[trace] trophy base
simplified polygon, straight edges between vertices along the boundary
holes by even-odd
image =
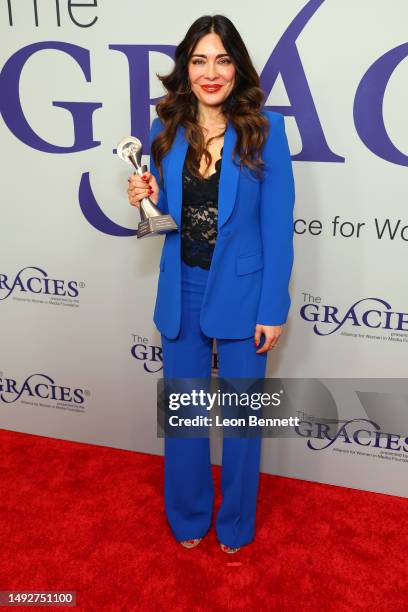
[[[153,236],[170,232],[178,229],[177,225],[171,216],[167,214],[149,218],[139,223],[137,233],[137,238],[141,238],[146,237]]]

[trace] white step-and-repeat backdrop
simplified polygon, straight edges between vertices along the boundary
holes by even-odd
[[[292,437],[264,439],[261,471],[408,497],[408,392],[403,380],[408,370],[408,276],[406,270],[408,241],[407,176],[408,154],[408,3],[404,0],[259,0],[249,14],[247,5],[226,0],[221,7],[210,2],[153,2],[148,5],[128,0],[9,0],[0,4],[1,58],[0,90],[1,186],[0,307],[0,428],[156,454],[163,453],[163,439],[156,436],[156,383],[162,375],[160,335],[152,320],[162,237],[137,241],[138,211],[128,205],[126,192],[129,169],[113,152],[120,139],[130,133],[141,137],[146,149],[155,104],[165,92],[156,76],[171,70],[175,48],[192,22],[201,15],[221,12],[235,23],[248,47],[267,96],[266,107],[284,113],[296,180],[295,262],[291,284],[292,308],[279,348],[269,354],[267,375],[281,378],[301,416],[301,424]],[[220,464],[221,436],[213,435],[213,462]],[[330,415],[318,409],[330,405]],[[290,386],[289,378],[304,379]],[[214,345],[214,376],[217,361]]]

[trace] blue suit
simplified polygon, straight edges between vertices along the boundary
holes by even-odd
[[[256,324],[275,325],[285,324],[290,305],[289,283],[293,261],[293,212],[295,193],[291,160],[282,113],[263,111],[270,123],[270,130],[262,155],[266,165],[266,175],[262,183],[246,167],[240,172],[237,155],[232,162],[232,155],[236,134],[231,122],[228,123],[224,139],[222,164],[219,182],[218,217],[218,233],[200,317],[200,327],[206,335],[217,338],[244,338],[253,335]],[[166,235],[161,256],[156,301],[153,319],[160,332],[170,338],[175,338],[179,332],[181,316],[181,278],[180,231],[174,231]],[[162,161],[164,186],[161,190],[158,205],[163,212],[170,213],[180,228],[182,200],[182,170],[188,146],[183,127],[179,125],[172,147]],[[151,126],[150,141],[164,128],[159,118],[155,118]],[[150,168],[160,186],[158,172],[151,155]]]
[[[181,259],[179,231],[166,234],[161,257],[154,320],[161,334],[163,354],[163,377],[168,378],[210,378],[213,338],[217,343],[220,378],[261,378],[265,376],[267,353],[257,354],[253,342],[255,324],[277,325],[285,322],[290,304],[288,286],[293,260],[293,225],[294,181],[282,114],[266,112],[271,128],[262,156],[267,165],[265,178],[262,183],[245,168],[241,169],[231,161],[236,132],[229,121],[225,135],[218,196],[218,233],[209,270],[186,265]],[[164,499],[167,519],[177,540],[203,537],[211,525],[214,495],[211,467],[209,438],[187,438],[165,437]],[[216,530],[219,541],[231,547],[241,546],[252,541],[254,536],[261,446],[261,439],[255,437],[231,438],[224,435],[222,461],[222,503],[216,517]],[[182,170],[188,145],[180,125],[171,149],[163,160],[164,186],[161,190],[158,205],[163,212],[169,212],[180,228],[182,197]],[[150,143],[163,126],[157,117],[153,122],[150,134]],[[160,186],[158,171],[151,155],[150,168]]]

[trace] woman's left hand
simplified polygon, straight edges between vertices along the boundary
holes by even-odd
[[[255,346],[258,346],[261,337],[262,332],[265,336],[265,340],[263,345],[260,349],[256,350],[256,353],[259,354],[269,350],[275,347],[277,343],[282,332],[282,325],[273,326],[269,326],[265,325],[257,324],[255,330],[254,340]]]

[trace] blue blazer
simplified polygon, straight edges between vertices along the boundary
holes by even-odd
[[[254,336],[256,324],[280,325],[286,322],[290,305],[289,284],[293,262],[293,213],[295,192],[291,158],[285,130],[284,118],[281,113],[263,110],[270,124],[270,131],[261,156],[266,163],[264,180],[260,181],[245,165],[241,171],[238,156],[232,161],[232,152],[237,137],[232,122],[228,122],[224,138],[223,153],[219,184],[218,211],[218,231],[200,314],[200,327],[208,337],[238,339]],[[166,233],[162,249],[153,320],[159,331],[171,340],[179,334],[181,316],[181,249],[180,230]],[[180,229],[182,202],[182,171],[188,147],[183,126],[179,125],[171,148],[162,160],[164,182],[157,205],[162,212],[170,213]],[[157,116],[151,125],[149,145],[164,126]],[[152,156],[150,156],[150,170],[160,186],[159,175]]]

